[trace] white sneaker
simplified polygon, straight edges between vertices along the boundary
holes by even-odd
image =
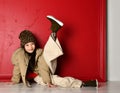
[[[98,89],[98,80],[96,78],[96,86]]]
[[[47,18],[54,20],[56,22],[61,26],[65,25],[59,20],[50,15],[47,15]]]

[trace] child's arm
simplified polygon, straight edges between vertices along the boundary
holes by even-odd
[[[14,83],[12,84],[16,84],[20,82],[20,72],[19,65],[18,64],[14,64],[13,73],[11,81]]]
[[[39,74],[42,78],[42,79],[45,84],[52,85],[51,76],[51,72],[49,68],[44,59],[43,55],[41,55],[38,60],[38,64]]]
[[[11,59],[13,66],[14,64],[13,73],[11,80],[13,83],[14,84],[21,82],[20,81],[20,77],[21,79],[20,75],[21,77],[19,65],[16,58],[16,52],[14,52],[14,54],[12,56],[12,61]]]

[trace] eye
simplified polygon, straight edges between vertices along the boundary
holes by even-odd
[[[27,46],[29,46],[29,44],[24,45]]]

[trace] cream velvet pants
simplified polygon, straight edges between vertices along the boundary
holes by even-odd
[[[46,44],[45,45],[43,54],[44,58],[50,69],[53,75],[51,75],[52,83],[55,85],[63,87],[80,87],[82,83],[83,82],[79,80],[71,77],[64,77],[64,78],[57,75],[54,75],[55,69],[56,71],[57,63],[57,58],[62,55],[63,55],[62,47],[61,46],[57,37],[56,41],[53,40],[51,36],[50,36]],[[45,85],[43,82],[41,77],[38,76],[34,79],[38,84]]]
[[[49,67],[52,73],[53,74],[54,74],[57,66],[57,58],[62,55],[63,55],[63,52],[60,44],[58,38],[56,38],[56,41],[53,40],[51,36],[50,36],[47,42],[44,47],[43,55],[45,60]]]
[[[72,77],[61,77],[57,75],[51,75],[52,83],[55,85],[66,88],[66,87],[73,88],[80,88],[81,84],[82,86],[82,81],[74,78]],[[44,85],[44,86],[47,84],[44,84],[42,78],[40,76],[36,76],[34,79],[36,83],[37,81],[37,84]]]

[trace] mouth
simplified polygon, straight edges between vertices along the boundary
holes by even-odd
[[[34,51],[33,48],[32,50],[28,50],[29,53],[30,51],[30,53]]]

